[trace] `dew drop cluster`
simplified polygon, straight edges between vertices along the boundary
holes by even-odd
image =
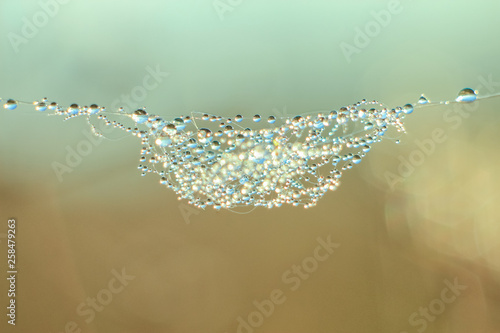
[[[142,108],[129,113],[120,107],[117,112],[109,112],[103,107],[93,104],[89,106],[72,105],[63,107],[54,102],[49,103],[46,98],[33,102],[35,110],[63,116],[67,119],[82,116],[87,117],[96,135],[100,135],[93,122],[100,121],[138,137],[142,143],[138,166],[142,175],[157,174],[160,184],[174,191],[178,197],[199,208],[212,207],[216,209],[246,206],[280,207],[285,204],[307,208],[314,207],[326,193],[338,189],[343,172],[361,163],[376,143],[380,142],[389,129],[404,133],[403,119],[419,105],[430,103],[423,94],[416,104],[407,104],[401,107],[389,108],[376,101],[363,101],[331,111],[291,117],[263,116],[259,115],[247,116],[236,114],[232,118],[203,113],[194,113],[167,120]],[[459,92],[456,102],[473,102],[477,95],[472,89],[466,88]],[[10,99],[4,102],[4,109],[13,110],[18,106],[18,101]],[[121,121],[111,120],[110,116],[117,116]]]

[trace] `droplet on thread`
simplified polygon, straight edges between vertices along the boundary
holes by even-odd
[[[41,102],[37,104],[35,108],[38,111],[45,111],[47,110],[47,106],[46,103],[42,102]]]
[[[8,99],[4,105],[5,110],[6,109],[13,110],[18,106],[18,102],[12,99]]]
[[[456,99],[457,102],[464,102],[469,103],[475,101],[477,98],[476,92],[470,88],[463,88],[459,93]]]
[[[429,102],[427,98],[422,94],[418,101],[419,104],[428,104]]]
[[[67,114],[71,115],[75,115],[79,113],[80,109],[78,104],[71,104],[70,107],[68,107],[66,111],[67,111]]]
[[[148,116],[147,112],[143,109],[136,109],[138,110],[134,111],[131,117],[136,123],[140,124],[145,122],[148,120]]]
[[[405,114],[409,114],[413,112],[414,108],[412,104],[406,104],[405,106],[404,104],[403,110]]]

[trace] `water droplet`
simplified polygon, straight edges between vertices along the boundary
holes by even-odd
[[[268,123],[272,124],[275,123],[276,119],[276,117],[274,116],[269,116],[268,119]]]
[[[235,118],[236,123],[237,122],[241,122],[243,120],[243,116],[241,115],[236,115]]]
[[[364,130],[371,130],[373,127],[374,126],[373,123],[369,122],[367,122],[364,127]]]
[[[148,115],[146,111],[142,109],[136,109],[138,110],[134,111],[131,117],[135,122],[139,124],[142,123],[146,122],[148,119]]]
[[[292,125],[297,126],[295,127],[300,127],[304,125],[304,118],[301,116],[295,116],[292,120]]]
[[[473,90],[469,88],[463,88],[459,93],[456,99],[457,102],[464,102],[469,103],[475,101],[477,98],[476,92]]]
[[[71,104],[70,107],[67,108],[67,112],[69,115],[73,115],[78,114],[78,113],[80,110],[79,106],[77,105],[79,104]]]
[[[53,103],[50,103],[48,107],[50,111],[51,110],[56,110],[57,107],[57,103],[55,102],[51,102]]]
[[[8,99],[4,105],[5,110],[6,109],[13,110],[17,107],[18,103],[17,101],[10,99],[9,100]]]
[[[183,119],[179,118],[175,118],[174,121],[175,128],[179,131],[184,130],[186,126]]]
[[[38,111],[46,111],[47,109],[47,105],[43,102],[41,102],[37,104],[35,108]]]
[[[429,102],[427,98],[422,94],[418,101],[419,104],[428,104]]]
[[[200,143],[205,144],[211,142],[212,138],[212,131],[206,128],[200,128],[197,133],[198,139]]]
[[[219,150],[221,145],[219,141],[213,141],[211,145],[211,148],[214,150]]]
[[[407,104],[403,106],[403,110],[405,114],[409,114],[413,112],[414,108],[412,104]],[[420,100],[419,101],[420,103]]]
[[[255,122],[260,122],[261,118],[261,116],[259,115],[254,115],[253,120]]]
[[[100,110],[100,109],[96,104],[92,104],[91,106],[90,104],[89,112],[88,110],[89,114],[95,114],[99,112]]]
[[[224,128],[224,129],[223,133],[227,135],[232,135],[232,134],[234,131],[233,127],[230,125],[226,125]]]
[[[163,147],[165,147],[171,144],[172,142],[171,138],[165,133],[161,133],[158,137],[155,142],[158,146]]]
[[[359,164],[361,162],[362,158],[358,155],[354,155],[352,159],[352,162],[356,164]]]
[[[343,113],[339,113],[337,117],[337,120],[338,124],[343,125],[341,124],[346,124],[348,120],[348,119],[347,115]]]
[[[163,132],[171,136],[176,134],[177,132],[176,126],[174,124],[170,123],[163,128]]]

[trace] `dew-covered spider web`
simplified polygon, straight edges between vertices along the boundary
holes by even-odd
[[[238,114],[231,117],[195,112],[172,119],[165,119],[143,108],[133,111],[117,110],[109,111],[104,107],[93,104],[89,106],[74,104],[67,107],[51,101],[46,98],[30,103],[12,99],[2,101],[6,110],[13,110],[23,104],[32,105],[37,111],[62,116],[66,120],[78,117],[86,117],[95,135],[103,136],[95,123],[100,122],[138,137],[142,143],[139,166],[142,175],[153,174],[158,176],[160,184],[174,191],[178,197],[199,208],[231,209],[239,207],[279,207],[285,204],[307,208],[314,207],[325,194],[338,188],[343,173],[360,163],[366,158],[375,144],[379,143],[387,132],[405,133],[403,120],[415,110],[436,104],[469,103],[493,96],[478,96],[476,91],[466,87],[460,91],[455,101],[431,103],[423,94],[416,103],[390,108],[379,102],[364,100],[332,111],[289,117],[263,116],[244,117]]]

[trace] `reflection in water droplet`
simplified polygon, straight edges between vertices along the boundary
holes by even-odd
[[[403,110],[405,114],[409,114],[413,112],[414,109],[412,104],[406,104],[405,106],[404,104]]]
[[[71,106],[67,108],[67,113],[70,115],[75,115],[79,113],[80,109],[78,105],[79,104],[72,104]]]
[[[134,121],[139,124],[146,122],[148,119],[148,115],[146,111],[142,109],[137,109],[137,110],[133,112],[132,116],[131,116]]]
[[[95,114],[99,112],[100,110],[100,109],[96,104],[92,104],[89,109],[89,114]]]
[[[161,133],[159,137],[158,136],[155,142],[158,146],[163,147],[165,147],[171,144],[172,142],[171,138],[165,133]]]
[[[475,91],[469,88],[463,88],[459,93],[456,99],[457,102],[465,102],[469,103],[475,101],[477,97]]]
[[[4,105],[4,108],[7,109],[12,110],[16,108],[18,104],[17,101],[10,99],[9,100],[8,99]]]
[[[35,108],[38,111],[46,111],[47,109],[47,105],[43,102],[41,102],[37,104]]]
[[[176,129],[176,130],[180,131],[185,129],[186,126],[183,119],[179,118],[175,118],[173,122]]]
[[[208,143],[212,141],[212,131],[206,128],[203,128],[199,129],[197,134],[199,142],[203,144],[204,144]]]
[[[429,103],[428,99],[422,94],[418,101],[419,104],[425,104]]]
[[[261,120],[261,116],[259,115],[254,115],[253,120],[255,122],[259,122]]]

